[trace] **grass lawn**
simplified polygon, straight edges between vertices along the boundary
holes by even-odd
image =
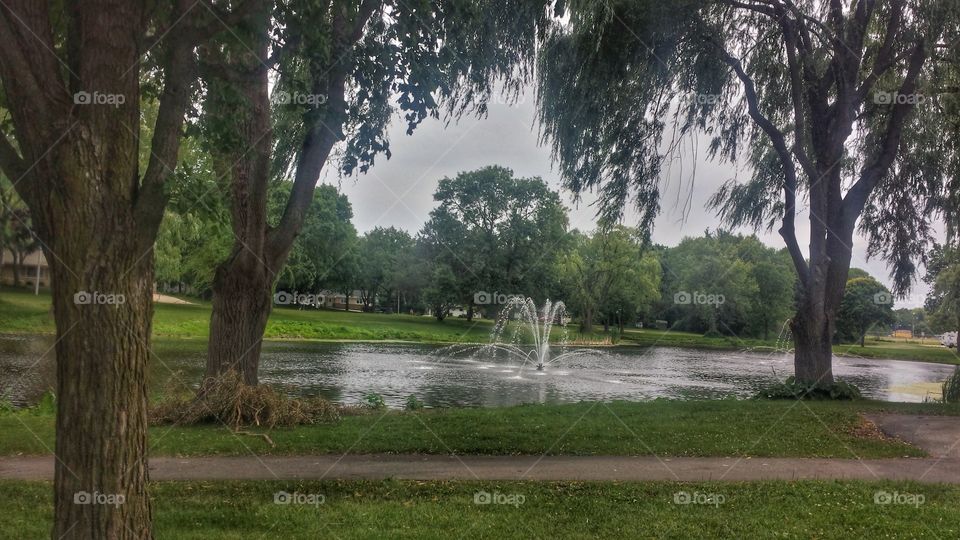
[[[426,482],[400,481],[368,482],[325,481],[295,482],[165,482],[151,484],[155,536],[159,539],[314,538],[497,538],[960,538],[960,487],[902,482],[819,481],[734,483]],[[52,516],[52,485],[47,482],[0,482],[0,498],[5,504],[0,516],[0,538],[48,539]],[[921,504],[875,504],[878,492],[923,496]],[[274,504],[274,495],[280,491],[312,497],[318,504]],[[704,498],[710,496],[720,504],[677,504],[681,492]],[[484,493],[496,494],[501,504],[477,504],[474,499]]]
[[[266,337],[272,339],[384,340],[401,340],[435,342],[453,342],[457,341],[484,342],[489,339],[491,322],[477,320],[469,324],[463,319],[450,318],[441,323],[430,317],[347,312],[327,310],[305,310],[274,308],[266,330]],[[0,290],[0,333],[55,333],[55,327],[50,308],[50,297],[47,291],[35,297],[31,291],[6,287]],[[168,304],[155,304],[153,331],[156,337],[196,339],[207,337],[209,332],[210,304],[191,298],[192,305]]]
[[[235,435],[222,426],[169,427],[161,425],[150,430],[151,455],[220,455],[342,453],[407,453],[508,455],[512,454],[601,455],[736,456],[874,458],[924,455],[921,451],[902,442],[858,435],[859,411],[880,410],[934,414],[960,414],[960,408],[931,404],[894,404],[875,402],[804,402],[736,400],[704,401],[656,401],[648,402],[583,403],[564,405],[527,405],[504,408],[446,409],[417,412],[377,411],[357,416],[345,416],[336,424],[273,429],[269,434],[276,446],[272,447],[260,437]],[[51,414],[25,410],[0,414],[0,455],[51,454],[54,442],[54,419]]]
[[[478,319],[468,323],[465,319],[451,318],[439,323],[431,317],[317,310],[303,310],[276,308],[272,312],[265,334],[266,339],[283,340],[405,341],[435,343],[465,342],[484,343],[489,340],[492,321]],[[31,291],[6,287],[0,290],[0,333],[51,334],[55,332],[48,292],[35,297]],[[646,329],[626,329],[619,344],[631,346],[667,346],[724,350],[755,349],[769,352],[777,343],[773,340],[726,337],[706,337],[695,333]],[[153,325],[154,336],[163,339],[205,340],[208,335],[210,304],[190,298],[192,305],[156,304]],[[955,351],[943,347],[913,343],[868,340],[866,348],[858,345],[840,345],[834,347],[835,353],[872,358],[888,358],[960,364],[960,358]],[[605,338],[606,334],[596,332],[584,339],[597,340]],[[562,330],[555,327],[553,336],[560,337]],[[575,329],[571,328],[567,337],[576,338]]]

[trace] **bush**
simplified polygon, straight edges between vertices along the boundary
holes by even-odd
[[[380,394],[371,392],[367,394],[364,398],[364,400],[366,407],[377,410],[386,409],[386,404],[383,398]]]
[[[411,394],[406,400],[405,409],[412,411],[419,410],[424,408],[424,403],[419,400],[416,396]]]
[[[950,377],[942,384],[942,401],[945,403],[960,403],[960,366],[958,366]]]
[[[35,405],[29,409],[34,413],[40,415],[55,415],[57,411],[56,396],[53,391],[48,390],[48,391],[44,393],[36,405]]]
[[[167,397],[151,408],[150,417],[151,425],[165,424],[190,425],[208,423],[222,423],[234,429],[244,426],[288,426],[334,422],[339,419],[339,411],[333,404],[323,398],[291,398],[271,387],[263,385],[251,386],[244,383],[239,373],[231,371],[218,378],[205,380],[204,391],[197,395],[166,393]]]
[[[818,400],[855,400],[861,398],[861,391],[854,385],[840,381],[835,382],[829,385],[819,385],[803,384],[796,381],[795,377],[791,376],[785,382],[766,388],[753,397],[757,399],[795,399]]]

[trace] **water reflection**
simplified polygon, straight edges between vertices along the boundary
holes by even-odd
[[[600,357],[575,357],[560,365],[549,366],[542,372],[505,358],[455,357],[436,346],[395,344],[279,343],[265,343],[260,376],[263,383],[278,385],[293,394],[319,395],[340,403],[359,403],[367,393],[378,392],[391,407],[401,407],[411,393],[429,406],[501,406],[534,402],[574,402],[584,400],[647,400],[657,398],[698,398],[745,397],[792,374],[792,357],[782,354],[698,350],[663,347],[611,349]],[[952,372],[953,366],[906,361],[835,358],[835,375],[860,387],[866,397],[894,401],[923,401],[926,392]],[[53,383],[52,339],[0,336],[0,393],[18,404],[33,402]],[[154,346],[157,357],[151,365],[151,388],[158,388],[172,380],[171,372],[180,372],[174,381],[195,387],[202,375],[206,344],[199,342],[159,342]]]

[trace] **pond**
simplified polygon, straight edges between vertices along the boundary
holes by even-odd
[[[792,374],[792,357],[786,354],[651,347],[647,348],[622,347],[606,349],[602,354],[577,357],[539,371],[508,359],[451,354],[449,348],[427,345],[380,343],[266,342],[259,376],[262,382],[280,386],[292,394],[317,395],[345,404],[359,403],[368,392],[380,393],[390,407],[401,407],[411,394],[429,406],[502,406],[533,402],[554,403],[599,400],[648,400],[658,398],[705,398],[746,397]],[[921,401],[953,372],[953,366],[911,361],[834,358],[836,377],[859,386],[867,398],[891,401]],[[18,404],[34,402],[52,383],[54,376],[52,342],[49,338],[0,336],[0,394]],[[151,387],[156,390],[171,382],[196,386],[203,372],[205,345],[201,342],[160,341],[154,345],[157,356],[151,366]]]

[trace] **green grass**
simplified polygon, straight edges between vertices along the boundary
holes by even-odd
[[[438,322],[431,317],[348,312],[325,310],[304,310],[277,308],[272,312],[264,337],[273,340],[383,341],[403,341],[435,343],[468,342],[488,342],[492,323],[488,320],[475,319],[472,323],[457,317]],[[51,334],[55,332],[48,292],[35,297],[31,291],[6,287],[0,289],[0,333]],[[619,344],[629,346],[664,346],[724,350],[754,349],[760,351],[770,351],[778,344],[773,340],[727,337],[706,337],[695,333],[646,329],[626,329]],[[154,336],[163,339],[205,340],[208,336],[210,304],[192,299],[193,305],[156,304],[153,325]],[[868,341],[865,348],[849,344],[834,346],[834,353],[872,358],[886,358],[960,364],[960,358],[955,351],[941,347],[911,343],[880,341]],[[609,336],[599,331],[583,338],[599,340]],[[554,328],[554,337],[559,338],[563,330]],[[572,327],[568,337],[578,337]]]
[[[490,321],[476,320],[470,323],[463,319],[449,318],[441,323],[430,317],[347,312],[327,310],[304,310],[277,308],[272,312],[265,334],[268,339],[365,340],[396,340],[426,342],[487,342],[491,326]],[[0,290],[0,333],[53,334],[55,327],[50,308],[50,295],[45,292],[36,297],[30,291],[6,287]],[[156,304],[153,325],[154,336],[162,338],[205,339],[209,333],[210,303],[191,299],[192,305]]]
[[[618,483],[544,482],[421,482],[392,480],[380,482],[355,481],[187,482],[161,482],[150,485],[154,516],[154,535],[159,539],[314,538],[401,538],[418,539],[477,538],[889,538],[957,538],[960,534],[960,487],[902,482],[824,481],[729,483],[680,483],[662,482]],[[0,485],[0,500],[4,500],[4,511],[0,513],[0,538],[48,539],[53,516],[51,483],[2,481]],[[322,505],[274,505],[275,492],[323,495]],[[875,504],[875,495],[884,492],[924,496],[921,505]],[[677,492],[709,494],[724,502],[716,505],[674,503]],[[474,499],[479,491],[510,496],[518,504],[475,504]]]
[[[854,357],[875,358],[889,358],[953,364],[960,364],[960,357],[955,349],[946,348],[938,345],[891,341],[882,340],[876,341],[867,339],[864,348],[858,345],[848,344],[834,347],[834,352]]]
[[[857,412],[882,410],[931,414],[960,414],[960,407],[926,404],[890,404],[868,401],[851,403],[732,400],[708,401],[656,401],[648,402],[602,402],[559,405],[527,405],[504,408],[452,409],[430,410],[413,413],[390,411],[343,417],[337,424],[274,429],[270,432],[275,448],[259,437],[235,435],[222,426],[155,427],[150,430],[151,454],[184,456],[269,454],[276,455],[340,453],[407,453],[508,455],[512,454],[599,455],[732,456],[875,458],[925,455],[920,450],[898,441],[856,437],[853,430],[860,422]],[[0,455],[50,454],[54,440],[54,420],[52,415],[26,410],[0,415]]]

